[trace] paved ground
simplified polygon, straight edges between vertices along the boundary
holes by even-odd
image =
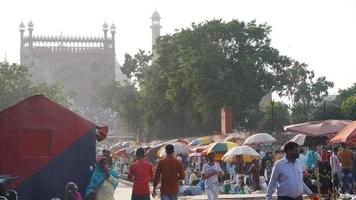
[[[130,200],[131,198],[132,187],[130,186],[131,184],[130,183],[125,181],[121,181],[119,184],[118,188],[115,192],[115,200]],[[219,195],[219,199],[224,199],[228,200],[235,199],[253,200],[260,199],[264,199],[265,194],[252,194],[248,195]],[[206,200],[207,198],[206,194],[201,196],[189,197],[185,197],[179,199],[186,200]],[[153,200],[153,198],[150,199]]]
[[[132,189],[131,186],[129,186],[125,184],[120,182],[118,188],[115,192],[115,196],[114,194],[115,200],[130,200],[131,198],[131,193]]]

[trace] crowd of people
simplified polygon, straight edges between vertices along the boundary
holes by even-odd
[[[99,157],[90,182],[83,199],[96,200],[113,200],[115,190],[118,184],[119,173],[133,182],[132,200],[148,200],[152,197],[159,197],[163,200],[175,200],[180,195],[193,195],[206,194],[209,200],[217,200],[220,194],[236,194],[265,193],[268,200],[272,198],[272,194],[277,190],[278,200],[302,199],[302,194],[306,194],[313,198],[319,193],[323,193],[329,181],[324,178],[328,176],[332,185],[326,189],[326,192],[339,192],[352,194],[356,192],[356,152],[345,145],[336,148],[311,146],[307,149],[300,147],[294,142],[285,143],[283,150],[277,150],[270,152],[258,151],[261,157],[255,157],[247,162],[242,155],[230,162],[222,162],[218,154],[211,152],[207,156],[195,157],[188,157],[174,154],[174,146],[169,144],[165,146],[166,156],[156,162],[152,163],[145,158],[145,152],[144,148],[137,148],[134,159],[120,158],[113,162],[109,150],[104,150],[102,156]],[[77,191],[75,183],[67,183],[65,200],[82,200],[81,196]],[[323,175],[320,180],[316,175]],[[330,167],[323,168],[323,164]],[[324,169],[328,169],[326,175]],[[152,183],[152,190],[149,189]]]

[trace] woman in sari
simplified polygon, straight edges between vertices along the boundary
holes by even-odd
[[[108,159],[104,157],[100,157],[98,161],[98,165],[96,166],[92,176],[90,184],[87,189],[85,197],[90,200],[114,200],[114,192],[118,184],[118,180],[119,176],[116,171],[115,171],[109,167]]]

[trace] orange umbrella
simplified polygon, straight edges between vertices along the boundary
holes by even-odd
[[[331,144],[341,143],[345,143],[355,145],[356,143],[356,121],[354,121],[351,123],[343,129],[336,134],[329,142]]]

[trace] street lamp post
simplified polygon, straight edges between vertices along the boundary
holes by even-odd
[[[274,130],[274,100],[272,100],[271,105],[271,129],[273,133]]]
[[[323,112],[324,120],[326,120],[326,100],[324,100],[323,107]]]

